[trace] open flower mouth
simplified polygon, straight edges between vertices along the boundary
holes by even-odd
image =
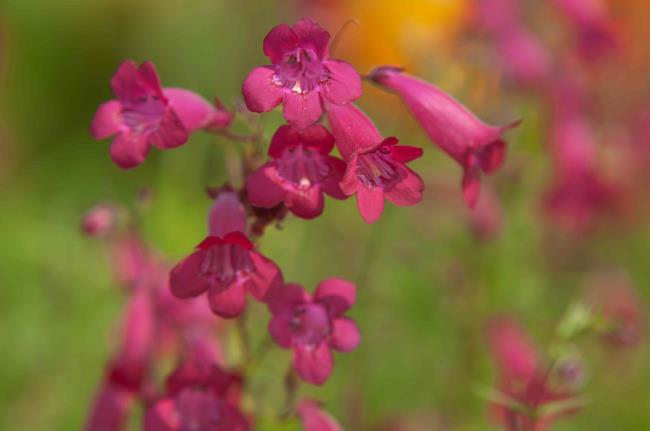
[[[291,90],[295,93],[302,94],[310,92],[318,87],[329,79],[329,74],[327,70],[323,65],[322,61],[311,49],[299,48],[292,52],[286,54],[282,62],[276,66],[276,73],[274,80],[276,84]]]
[[[374,187],[388,188],[396,183],[399,177],[398,163],[394,160],[386,149],[380,148],[367,153],[357,155],[356,174],[358,179],[364,186],[369,188]]]
[[[330,173],[330,169],[324,160],[323,156],[315,150],[300,145],[295,147],[287,148],[284,152],[282,157],[276,160],[279,176],[288,182],[292,183],[296,188],[307,189],[319,183],[327,177]]]
[[[249,252],[240,246],[232,244],[218,244],[211,247],[205,251],[205,256],[200,267],[200,274],[215,284],[228,285],[240,275],[252,272],[254,268]]]
[[[331,330],[330,320],[324,307],[318,304],[307,304],[296,309],[291,319],[290,324],[293,334],[293,340],[296,345],[308,347],[316,347],[330,334]]]

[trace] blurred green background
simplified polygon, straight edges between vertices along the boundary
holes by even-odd
[[[146,238],[173,262],[186,254],[205,234],[205,215],[210,203],[203,188],[226,180],[222,150],[227,143],[197,133],[185,147],[169,152],[153,151],[143,166],[129,171],[119,170],[107,156],[108,142],[96,142],[88,134],[89,123],[98,104],[111,97],[108,80],[122,59],[153,60],[165,85],[187,87],[211,99],[215,94],[228,103],[239,96],[241,83],[251,67],[264,62],[260,43],[271,26],[296,18],[290,2],[217,0],[159,1],[149,0],[3,0],[0,4],[0,328],[0,430],[80,430],[112,345],[109,337],[123,302],[114,285],[101,244],[80,236],[79,219],[86,209],[101,200],[131,203],[141,187],[151,187],[156,199],[144,222]],[[322,400],[347,430],[369,430],[391,417],[416,413],[444,417],[452,430],[493,430],[486,417],[485,401],[475,394],[476,384],[491,385],[495,374],[487,353],[483,327],[490,316],[504,311],[518,317],[543,349],[567,306],[581,297],[585,274],[600,268],[624,269],[646,300],[650,278],[650,230],[647,225],[575,239],[540,224],[539,195],[550,177],[537,105],[525,97],[496,101],[497,109],[483,112],[490,121],[507,120],[518,114],[525,119],[523,127],[509,136],[512,148],[508,167],[491,181],[503,200],[505,218],[500,238],[486,243],[477,241],[468,228],[468,217],[456,189],[460,171],[425,139],[413,123],[381,106],[384,101],[376,89],[367,88],[368,99],[362,103],[384,133],[425,148],[425,156],[414,165],[430,186],[421,205],[407,209],[389,206],[377,225],[363,224],[352,201],[327,201],[324,216],[308,222],[289,217],[281,230],[271,229],[261,242],[264,253],[280,263],[286,278],[311,288],[324,277],[339,276],[359,283],[359,304],[351,313],[362,327],[363,343],[356,352],[336,356],[337,367],[331,380],[321,389],[304,389]],[[609,352],[596,342],[588,341],[580,345],[588,368],[586,390],[593,403],[554,430],[650,430],[650,368],[645,344],[631,352]],[[474,89],[432,58],[428,78],[449,82],[461,99],[470,100]],[[269,358],[266,379],[279,386],[289,353],[278,350]],[[268,137],[280,120],[276,112],[263,119]],[[264,330],[265,315],[255,321],[257,333]],[[379,34],[374,44],[384,43]]]

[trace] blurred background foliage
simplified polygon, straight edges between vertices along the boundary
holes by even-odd
[[[636,212],[631,222],[610,226],[589,235],[571,235],[548,226],[540,214],[539,196],[551,177],[544,141],[543,114],[533,96],[504,94],[498,73],[467,62],[475,47],[461,35],[468,0],[415,0],[407,2],[362,0],[346,2],[320,2],[321,18],[333,33],[349,15],[362,22],[344,36],[340,54],[363,72],[380,63],[405,65],[452,92],[487,119],[496,123],[524,117],[523,126],[509,136],[511,155],[503,171],[488,181],[502,199],[504,218],[499,238],[488,242],[475,239],[458,188],[459,169],[431,145],[394,99],[369,86],[361,105],[375,120],[384,135],[398,135],[403,142],[425,148],[425,156],[413,165],[428,185],[423,204],[409,208],[388,207],[377,225],[364,225],[352,201],[327,201],[325,215],[312,222],[289,217],[280,230],[271,228],[261,242],[264,252],[279,263],[287,279],[311,287],[324,277],[339,276],[358,282],[360,304],[351,312],[362,328],[363,344],[351,355],[338,355],[334,377],[321,390],[305,389],[323,401],[348,430],[377,429],[390,418],[413,414],[433,419],[421,429],[436,429],[438,421],[458,430],[490,430],[484,400],[475,394],[476,384],[491,385],[495,371],[488,358],[484,332],[486,319],[497,313],[510,313],[519,319],[542,348],[552,339],[556,324],[570,303],[581,298],[591,272],[625,270],[642,297],[650,295],[650,225]],[[251,0],[3,0],[0,4],[0,336],[0,430],[73,430],[81,427],[111,345],[110,335],[121,306],[101,245],[79,235],[79,218],[88,207],[105,199],[131,205],[141,187],[150,187],[155,200],[143,223],[146,238],[173,263],[203,238],[209,201],[203,188],[225,182],[224,149],[235,144],[195,134],[189,144],[173,152],[153,152],[143,166],[126,172],[116,168],[107,155],[107,142],[93,142],[87,130],[97,105],[110,97],[108,80],[122,59],[153,60],[165,84],[189,88],[209,98],[217,95],[227,103],[236,102],[243,79],[252,67],[262,62],[261,40],[277,22],[292,22],[301,11],[294,1]],[[558,423],[557,430],[650,430],[650,368],[645,344],[631,352],[607,351],[595,342],[581,344],[588,365],[587,390],[593,403],[570,421]],[[261,383],[270,387],[279,386],[289,353],[277,350],[259,372]],[[617,2],[636,38],[648,32],[639,16],[648,16],[644,0]],[[263,120],[267,137],[282,120],[276,112]],[[266,316],[254,320],[254,334],[264,332]],[[638,62],[648,61],[647,46],[638,46]],[[649,74],[636,79],[647,84]]]

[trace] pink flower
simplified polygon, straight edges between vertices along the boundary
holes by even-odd
[[[565,16],[573,26],[576,33],[579,51],[583,58],[589,61],[600,59],[602,56],[615,49],[618,45],[618,35],[613,21],[609,15],[605,1],[601,0],[554,0],[555,5]]]
[[[341,427],[332,416],[322,409],[318,402],[310,399],[306,399],[299,402],[296,409],[302,423],[304,431],[342,431]]]
[[[134,401],[134,395],[129,391],[106,380],[102,385],[95,397],[91,411],[84,428],[85,431],[121,431],[126,429],[129,414]]]
[[[92,122],[91,133],[97,139],[104,139],[117,134],[111,146],[110,153],[114,163],[123,168],[132,168],[142,163],[147,155],[152,144],[162,150],[178,147],[187,141],[189,133],[200,128],[219,128],[231,121],[225,118],[223,110],[216,109],[200,96],[187,90],[172,88],[162,90],[154,65],[150,62],[145,62],[138,67],[133,61],[127,60],[121,64],[110,82],[116,99],[106,102],[100,106]]]
[[[322,99],[334,103],[348,103],[361,97],[361,79],[352,66],[343,61],[330,59],[328,52],[329,33],[309,18],[303,18],[291,27],[285,24],[280,25],[272,29],[265,38],[263,44],[264,53],[271,60],[272,65],[257,67],[247,77],[243,85],[243,94],[247,108],[254,112],[267,112],[283,102],[284,116],[288,123],[298,128],[304,128],[318,121],[323,112]]]
[[[175,266],[170,273],[170,285],[172,293],[179,298],[188,298],[195,297],[207,292],[210,307],[215,314],[225,318],[232,318],[237,316],[244,310],[247,292],[251,293],[258,300],[262,299],[271,286],[281,282],[281,272],[274,263],[256,251],[245,234],[246,216],[243,206],[234,192],[223,192],[216,199],[209,216],[209,236],[197,246],[197,250]]]
[[[537,351],[521,327],[514,321],[508,318],[500,318],[493,321],[489,327],[488,334],[489,343],[492,356],[498,368],[500,381],[498,387],[498,391],[520,405],[520,407],[493,402],[490,407],[493,419],[509,431],[518,431],[522,430],[541,431],[548,430],[556,419],[576,409],[544,414],[542,408],[547,404],[570,398],[572,394],[555,390],[550,387],[550,372],[543,370],[540,366]]]
[[[139,392],[148,375],[154,352],[156,337],[156,315],[150,291],[147,286],[142,285],[135,287],[127,308],[122,330],[121,344],[116,355],[109,365],[109,380],[114,383],[134,392]]]
[[[247,187],[248,200],[255,207],[272,208],[283,202],[288,209],[299,217],[308,219],[316,217],[322,213],[324,204],[323,192],[337,199],[343,199],[347,196],[340,190],[339,183],[345,170],[345,163],[341,160],[329,155],[334,145],[334,137],[321,125],[314,125],[301,130],[285,125],[279,128],[272,138],[268,153],[272,160],[263,165],[248,178]]]
[[[81,222],[81,229],[84,234],[88,236],[102,236],[111,231],[115,224],[116,220],[116,209],[112,204],[102,203],[104,204],[99,204],[89,209],[84,216]]]
[[[146,411],[144,419],[144,431],[185,431],[189,430],[204,431],[246,431],[249,427],[248,422],[230,395],[234,386],[239,386],[239,377],[225,372],[215,365],[211,365],[189,361],[182,365],[169,376],[166,383],[166,396],[158,401]]]
[[[493,173],[501,166],[505,158],[506,144],[501,137],[503,132],[518,125],[520,121],[504,126],[490,126],[478,119],[474,114],[445,92],[430,84],[402,72],[398,67],[379,67],[370,73],[371,79],[381,86],[397,93],[432,141],[461,165],[464,170],[462,184],[465,201],[472,208],[479,197],[479,172]]]
[[[476,17],[478,24],[488,32],[502,60],[506,73],[519,83],[527,85],[542,85],[551,70],[551,59],[548,52],[541,42],[532,32],[528,30],[522,16],[519,0],[481,0],[477,2]]]
[[[287,284],[270,290],[266,301],[273,316],[269,324],[269,331],[276,342],[282,347],[293,350],[293,365],[299,376],[306,381],[315,385],[322,385],[329,377],[333,368],[333,359],[330,349],[346,352],[354,350],[360,342],[359,331],[354,321],[342,315],[354,304],[356,297],[355,285],[342,279],[331,278],[321,282],[312,297],[298,284]]]
[[[571,230],[582,231],[592,228],[599,215],[617,206],[618,188],[604,180],[596,169],[596,161],[595,138],[588,120],[581,115],[555,116],[551,131],[551,149],[554,161],[555,176],[552,184],[546,195],[545,207],[550,218],[561,226]]]
[[[415,147],[398,145],[398,140],[393,137],[384,139],[369,118],[353,104],[347,105],[327,105],[327,116],[339,150],[347,162],[347,167],[340,185],[346,195],[356,195],[358,208],[363,219],[368,223],[376,222],[383,211],[385,198],[394,204],[400,206],[415,205],[421,201],[424,184],[419,176],[405,164],[422,156],[422,150]]]

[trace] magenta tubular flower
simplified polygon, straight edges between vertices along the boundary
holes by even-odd
[[[423,155],[420,148],[398,145],[398,140],[393,137],[384,139],[369,118],[358,108],[352,104],[344,105],[331,105],[327,104],[327,116],[339,150],[347,162],[346,170],[340,185],[346,195],[356,195],[358,209],[363,219],[369,224],[378,220],[384,208],[384,197],[397,206],[415,205],[421,201],[424,184],[419,176],[405,165]]]
[[[322,385],[329,377],[333,368],[332,348],[345,353],[354,350],[360,342],[360,335],[356,323],[343,315],[354,303],[356,298],[356,285],[344,280],[332,278],[320,282],[312,296],[298,284],[288,284],[271,289],[267,298],[267,303],[273,316],[269,324],[269,330],[273,338],[281,347],[293,350],[293,367],[302,379],[314,385]]]
[[[342,160],[329,155],[334,146],[334,137],[321,125],[313,125],[301,130],[285,125],[277,130],[272,139],[268,152],[271,160],[252,173],[247,182],[247,192],[250,203],[254,206],[265,208],[272,208],[283,202],[287,209],[299,217],[309,219],[319,216],[323,212],[324,201],[323,192],[337,199],[343,199],[347,197],[340,188],[339,184],[345,170],[345,164]]]
[[[500,137],[505,131],[518,125],[520,121],[504,126],[490,126],[480,120],[470,111],[449,95],[431,84],[406,74],[396,67],[378,67],[370,73],[371,79],[379,85],[396,93],[414,116],[431,140],[463,167],[464,173],[462,184],[465,201],[472,208],[479,197],[479,175],[481,171],[489,174],[495,172],[504,162],[506,150],[506,142]]]
[[[138,67],[133,61],[127,60],[121,64],[111,80],[111,85],[116,98],[101,105],[94,117],[91,128],[91,134],[97,139],[104,139],[116,135],[110,149],[111,158],[121,168],[132,168],[142,163],[146,157],[152,145],[162,150],[174,148],[184,144],[192,131],[203,128],[219,128],[231,121],[224,118],[224,112],[212,106],[200,96],[187,90],[172,88],[162,90],[159,78],[154,66],[151,62],[145,62]]]
[[[272,65],[257,67],[247,77],[243,85],[243,96],[248,109],[254,112],[267,112],[282,103],[284,116],[288,123],[298,128],[304,128],[318,121],[323,112],[322,101],[326,100],[332,103],[348,103],[361,97],[361,78],[351,65],[343,61],[330,59],[328,52],[329,33],[309,18],[302,18],[293,26],[282,24],[272,29],[265,38],[263,44],[264,53],[271,60]]]
[[[306,399],[301,401],[297,404],[296,411],[302,423],[304,431],[342,431],[341,427],[331,415],[321,408],[320,404],[316,400]]]
[[[600,59],[604,55],[614,50],[618,45],[618,35],[616,31],[614,23],[608,12],[606,3],[602,0],[554,0],[555,5],[569,21],[574,28],[576,34],[579,51],[583,58],[589,61]]]
[[[135,400],[134,395],[129,391],[106,380],[102,385],[95,397],[91,410],[84,427],[84,431],[124,431],[128,422],[128,417]]]
[[[147,410],[144,417],[144,431],[185,431],[189,430],[204,431],[245,431],[249,429],[248,422],[235,403],[229,397],[229,393],[239,380],[237,376],[225,372],[215,365],[209,365],[191,362],[186,362],[169,376],[166,383],[166,395]]]
[[[492,356],[498,368],[500,381],[498,387],[498,391],[526,408],[523,409],[508,405],[492,403],[490,407],[493,419],[509,431],[529,430],[540,431],[548,430],[557,419],[573,411],[566,410],[549,414],[541,414],[543,406],[549,403],[558,402],[571,397],[571,393],[557,391],[550,387],[551,380],[548,372],[540,367],[540,363],[536,349],[520,326],[514,321],[508,318],[499,318],[492,322],[488,331],[488,340]]]
[[[256,251],[245,234],[246,216],[243,206],[234,192],[223,192],[216,199],[209,216],[209,236],[197,246],[197,250],[176,265],[170,273],[170,289],[177,298],[192,298],[207,292],[210,307],[214,313],[225,318],[237,317],[245,307],[247,291],[260,301],[272,285],[281,282],[281,272],[274,263]]]

